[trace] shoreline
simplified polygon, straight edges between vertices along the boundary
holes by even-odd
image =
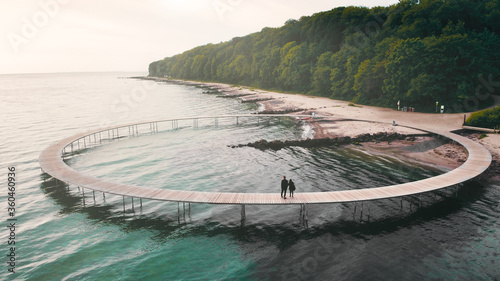
[[[314,113],[318,115],[336,117],[335,121],[313,120],[302,120],[313,128],[313,135],[314,139],[342,137],[356,137],[362,134],[395,133],[410,135],[420,135],[422,131],[399,126],[393,126],[392,123],[401,124],[418,128],[422,125],[434,129],[447,128],[448,131],[462,130],[463,117],[471,113],[445,114],[439,114],[412,112],[404,112],[388,108],[355,105],[349,102],[320,97],[299,94],[283,93],[257,89],[251,87],[212,82],[201,82],[167,78],[143,77],[141,79],[195,86],[205,88],[210,92],[232,98],[236,98],[243,102],[257,102],[266,112],[285,113],[293,115]],[[363,147],[373,153],[396,153],[412,161],[421,162],[445,170],[451,170],[461,165],[467,158],[467,154],[462,146],[444,141],[439,142],[434,137],[418,136],[413,141],[403,140],[389,142],[364,142]],[[467,136],[483,145],[491,152],[493,160],[491,167],[485,172],[490,181],[500,182],[500,134],[489,134],[483,139],[478,139],[479,134],[473,133]],[[366,120],[364,121],[353,121],[347,119]]]

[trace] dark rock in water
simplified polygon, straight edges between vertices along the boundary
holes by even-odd
[[[269,142],[269,148],[274,149],[272,150],[277,150],[281,149],[285,147],[285,145],[282,141],[276,140]]]
[[[344,145],[353,144],[360,145],[364,142],[374,142],[385,141],[390,142],[396,140],[402,140],[407,139],[406,135],[395,133],[391,133],[381,132],[383,133],[369,134],[363,134],[353,138],[347,136],[345,137],[324,138],[318,139],[312,139],[308,138],[304,140],[288,140],[284,141],[278,140],[268,141],[264,139],[257,141],[230,147],[234,148],[241,147],[253,147],[262,150],[270,149],[275,150],[279,150],[286,147],[292,147],[292,146],[309,148],[318,147],[323,147]]]
[[[252,94],[222,94],[220,95],[215,96],[218,98],[236,98],[243,97],[251,95]]]
[[[257,112],[257,114],[267,114],[265,115],[272,114],[285,114],[299,112],[304,111],[304,109],[296,108],[289,108],[291,109],[277,110],[266,110]]]
[[[275,98],[255,98],[253,99],[241,99],[240,103],[253,103],[272,100]]]
[[[204,91],[201,93],[206,94],[216,94],[216,95],[220,94],[219,90],[207,90],[209,91]]]
[[[359,135],[357,138],[357,142],[366,142],[371,140],[372,138],[371,134],[367,133],[365,134]],[[376,136],[378,136],[377,134]]]

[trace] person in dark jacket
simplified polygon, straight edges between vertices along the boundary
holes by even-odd
[[[288,184],[289,188],[289,191],[290,197],[293,197],[294,190],[296,189],[293,181],[291,180],[293,179],[290,179]]]
[[[283,176],[283,180],[281,182],[281,197],[285,199],[286,199],[286,193],[288,185],[288,181],[287,181],[285,176]]]

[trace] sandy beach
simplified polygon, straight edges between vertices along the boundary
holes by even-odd
[[[354,137],[366,133],[374,134],[380,132],[397,133],[408,135],[423,135],[423,131],[408,128],[403,126],[430,129],[436,131],[450,131],[461,130],[464,119],[468,117],[471,113],[445,114],[434,114],[415,112],[408,112],[398,111],[396,104],[394,109],[352,104],[348,102],[319,97],[298,94],[282,93],[220,83],[209,83],[161,78],[154,78],[158,80],[166,80],[177,83],[201,86],[224,95],[233,96],[244,101],[257,101],[262,104],[265,111],[274,112],[292,112],[289,114],[315,114],[321,116],[333,116],[333,121],[306,120],[314,129],[314,138],[346,136]],[[466,150],[459,145],[427,136],[417,136],[407,140],[391,142],[363,143],[363,148],[373,153],[386,153],[397,154],[411,161],[424,162],[445,170],[453,169],[461,165],[467,158]],[[497,163],[500,158],[500,134],[488,134],[485,138],[479,139],[480,133],[468,133],[468,137],[483,144],[493,156],[493,163],[488,172],[492,179],[500,181],[500,177],[496,176],[500,171]],[[345,120],[354,119],[363,121]],[[393,126],[394,121],[398,126]]]

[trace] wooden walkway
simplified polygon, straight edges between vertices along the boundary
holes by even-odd
[[[495,134],[499,132],[499,130],[497,129],[483,128],[479,127],[467,126],[463,125],[462,128],[467,130],[478,131],[489,133],[495,133]]]
[[[438,176],[408,183],[363,189],[323,192],[301,192],[296,194],[295,198],[282,199],[279,193],[239,193],[187,191],[162,189],[115,183],[80,173],[64,163],[63,158],[70,148],[73,151],[91,146],[98,145],[105,140],[104,135],[114,138],[139,135],[139,131],[149,126],[149,132],[159,132],[159,125],[175,128],[178,127],[179,122],[192,121],[193,127],[197,127],[199,121],[213,119],[215,124],[222,118],[230,118],[238,120],[242,118],[283,118],[281,117],[296,118],[297,115],[230,115],[215,117],[197,117],[181,119],[173,119],[122,125],[79,134],[63,139],[43,150],[39,158],[40,166],[44,172],[61,181],[84,188],[101,192],[135,198],[191,203],[257,205],[310,204],[318,204],[368,201],[413,195],[436,190],[456,185],[474,178],[482,174],[490,165],[492,158],[488,150],[481,145],[467,138],[445,131],[440,132],[418,129],[452,139],[466,148],[469,155],[467,160],[460,167]],[[244,205],[241,214],[244,216]]]

